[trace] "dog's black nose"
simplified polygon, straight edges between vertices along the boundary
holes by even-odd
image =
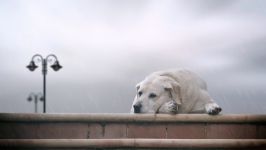
[[[138,105],[133,105],[134,111],[134,113],[140,113],[140,112],[142,105],[140,104],[136,104]]]

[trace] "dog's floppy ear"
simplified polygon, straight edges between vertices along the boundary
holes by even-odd
[[[165,77],[163,84],[164,82],[164,88],[165,90],[170,92],[170,97],[174,100],[175,100],[178,105],[181,105],[182,101],[181,97],[180,84],[174,80],[168,77]]]
[[[136,91],[138,91],[140,87],[140,84],[142,83],[138,83],[137,85],[136,83]]]

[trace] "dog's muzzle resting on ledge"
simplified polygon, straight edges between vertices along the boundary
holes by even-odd
[[[131,108],[131,113],[169,113],[173,114],[180,113],[207,113],[213,115],[219,114],[222,109],[216,104],[207,91],[207,87],[206,82],[202,79],[196,74],[188,70],[182,69],[177,70],[160,71],[152,73],[148,76],[142,81],[136,85],[137,91],[134,101]]]

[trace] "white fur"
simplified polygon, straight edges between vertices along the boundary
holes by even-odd
[[[213,103],[208,103],[210,104],[205,104],[205,109],[208,114],[216,114],[220,112],[221,110],[221,108],[217,105],[219,104]]]
[[[133,102],[131,110],[131,113],[134,113],[133,105],[141,104],[142,105],[140,113],[200,113],[217,114],[222,110],[214,101],[210,96],[207,90],[207,86],[204,80],[203,80],[196,74],[190,71],[183,69],[173,70],[155,72],[146,77],[143,81],[136,85],[137,93]],[[156,94],[156,97],[151,98],[150,93]],[[137,94],[142,91],[142,96]]]

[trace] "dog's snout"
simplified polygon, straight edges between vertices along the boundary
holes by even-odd
[[[135,104],[137,105],[133,105],[134,111],[134,113],[140,113],[140,112],[142,105],[140,104]]]

